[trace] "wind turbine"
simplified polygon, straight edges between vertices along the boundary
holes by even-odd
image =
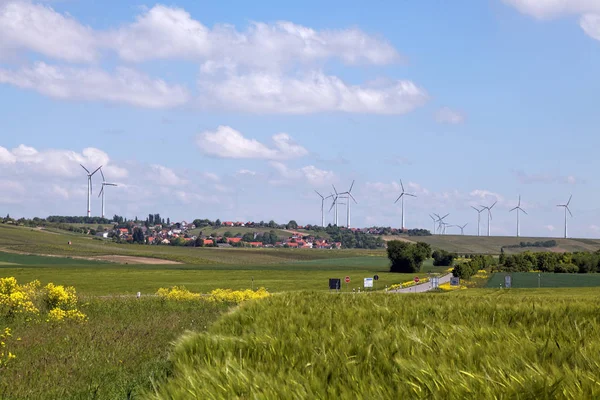
[[[487,210],[488,212],[488,238],[490,235],[491,230],[490,227],[490,222],[492,218],[491,209],[496,205],[497,201],[495,201],[490,207],[482,206],[483,210]]]
[[[458,227],[461,231],[461,235],[464,235],[464,229],[468,224],[467,222],[466,224],[462,226],[458,225],[455,226]]]
[[[485,208],[482,208],[481,210],[473,206],[470,207],[477,211],[478,215],[477,234],[477,236],[480,236],[480,216],[481,212],[483,212]]]
[[[347,208],[347,228],[350,229],[350,199],[352,199],[357,205],[357,202],[353,196],[352,197],[351,191],[355,182],[353,179],[351,186],[347,192],[339,193],[343,195],[345,194],[346,195],[347,203],[346,202]]]
[[[334,185],[332,185],[333,189],[334,189],[335,195],[331,195],[334,199],[331,206],[329,211],[335,207],[335,213],[334,211],[335,218],[335,226],[338,226],[338,201],[339,195]]]
[[[444,226],[447,224],[443,221],[447,216],[448,218],[449,214],[447,214],[443,217],[441,217],[437,214],[433,214],[438,218],[437,222],[439,223],[438,228],[438,232],[439,230],[440,234],[444,234],[445,231]]]
[[[102,211],[101,215],[103,219],[105,216],[105,186],[118,186],[115,184],[106,182],[106,181],[102,170],[100,166],[100,171],[102,178],[102,187],[98,197],[102,196]]]
[[[80,165],[87,173],[88,188],[87,193],[87,216],[91,218],[91,204],[92,182],[92,177],[97,171],[101,169],[102,166],[98,167],[94,172],[90,173],[90,171],[81,164]]]
[[[521,236],[520,235],[520,228],[519,215],[519,211],[521,211],[527,215],[528,215],[526,211],[522,209],[520,205],[521,203],[521,196],[519,195],[518,205],[509,211],[511,212],[516,210],[517,212],[517,237]]]
[[[446,228],[456,227],[454,226],[456,225],[452,225],[450,224],[444,223],[443,228],[443,233],[445,236],[446,232]]]
[[[432,215],[431,214],[429,215],[433,222],[434,229],[432,230],[432,234],[435,234],[436,230],[436,222],[437,222],[436,218]]]
[[[569,205],[572,198],[572,195],[571,195],[567,203],[562,205],[557,205],[557,207],[564,207],[565,211],[565,223],[564,234],[564,238],[567,238],[567,210],[571,216],[572,218],[573,216],[569,208]]]
[[[320,196],[322,200],[321,205],[321,211],[322,223],[322,227],[325,227],[324,212],[324,204],[326,199],[333,197],[333,195],[332,195],[325,197],[315,190],[316,193]]]
[[[402,191],[400,195],[397,199],[394,204],[396,204],[401,198],[401,208],[402,224],[401,228],[403,232],[405,228],[404,205],[404,200],[405,196],[417,197],[416,196],[416,195],[408,193],[406,193],[403,184],[402,180],[400,178],[400,182],[402,190]]]

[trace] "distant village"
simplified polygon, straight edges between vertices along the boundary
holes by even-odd
[[[197,231],[195,224],[184,221],[174,223],[166,227],[162,224],[147,226],[142,221],[138,222],[129,221],[129,226],[111,229],[95,233],[96,237],[131,243],[141,243],[153,245],[166,245],[200,247],[223,247],[291,248],[342,249],[342,243],[330,241],[317,235],[313,235],[308,232],[299,232],[291,230],[288,237],[281,237],[274,233],[276,231],[237,233],[225,232],[221,235],[205,234],[201,231],[196,235],[191,231]],[[254,222],[238,222],[226,221],[221,223],[221,227],[242,227],[251,228],[256,227]],[[306,229],[302,225],[296,229]],[[360,229],[351,229],[356,232]],[[209,226],[207,230],[212,230]]]

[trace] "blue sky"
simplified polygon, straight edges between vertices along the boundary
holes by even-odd
[[[399,178],[419,197],[406,202],[407,227],[430,227],[429,213],[450,213],[450,224],[469,224],[464,233],[476,233],[476,214],[469,206],[499,202],[493,211],[492,234],[514,235],[516,215],[508,213],[521,193],[528,215],[522,218],[522,235],[561,236],[563,227],[561,210],[555,206],[573,194],[570,236],[593,237],[600,235],[600,213],[595,201],[600,189],[593,176],[600,164],[595,156],[600,120],[596,101],[600,90],[600,4],[595,0],[520,0],[389,2],[303,2],[293,6],[278,2],[229,2],[227,6],[203,2],[160,3],[57,1],[33,2],[0,0],[0,107],[2,111],[0,145],[0,210],[13,216],[84,215],[86,199],[86,176],[78,164],[94,167],[103,164],[107,180],[120,184],[107,193],[107,213],[135,217],[158,212],[175,220],[201,218],[287,221],[293,218],[302,224],[320,223],[320,201],[312,189],[330,193],[332,184],[344,190],[356,179],[352,226],[400,225],[400,208],[393,203],[399,193]],[[100,176],[95,181],[92,215],[100,214]]]

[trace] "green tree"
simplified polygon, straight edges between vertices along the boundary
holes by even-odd
[[[287,225],[287,229],[292,229],[294,230],[298,228],[298,225],[296,221],[294,220],[290,220]]]
[[[390,272],[411,273],[415,273],[420,271],[423,262],[426,258],[425,246],[399,241],[389,241],[387,251],[391,263]]]
[[[242,241],[247,242],[253,242],[254,240],[254,234],[249,232],[247,233],[245,233],[242,237]]]

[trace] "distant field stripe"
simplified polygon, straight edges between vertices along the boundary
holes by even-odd
[[[600,274],[577,274],[543,273],[540,276],[539,283],[541,288],[557,288],[580,287],[600,287]],[[512,277],[512,288],[538,288],[538,273],[526,273],[510,273]],[[498,288],[502,285],[503,287],[505,277],[508,273],[494,273],[486,285],[487,288]]]

